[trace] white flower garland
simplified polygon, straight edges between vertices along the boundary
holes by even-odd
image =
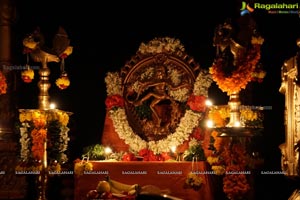
[[[116,132],[120,138],[124,140],[125,143],[129,145],[131,151],[136,152],[140,151],[142,149],[147,148],[157,154],[168,151],[172,146],[176,146],[180,145],[187,140],[189,136],[197,125],[203,114],[194,112],[191,110],[186,110],[185,115],[181,119],[179,124],[174,133],[170,134],[165,138],[157,141],[153,141],[147,142],[137,135],[131,128],[127,119],[126,113],[124,108],[119,107],[109,111]],[[207,91],[212,81],[210,74],[203,70],[199,74],[194,85],[194,90],[192,91],[198,95],[202,95],[207,96]],[[120,84],[114,84],[117,82],[112,80],[120,80],[118,73],[113,73],[109,72],[106,77],[110,77],[105,79],[107,86],[107,91],[108,95],[114,95],[112,91],[118,91],[114,94],[119,94],[119,91],[121,91]]]
[[[30,153],[29,142],[30,144],[30,137],[28,132],[28,128],[30,127],[28,123],[22,123],[22,127],[20,127],[20,136],[21,134],[20,141],[19,139],[21,145],[20,156],[21,160],[28,160]]]
[[[172,38],[168,37],[165,37],[161,38],[156,38],[147,43],[148,44],[142,43],[140,46],[138,52],[140,52],[142,54],[156,54],[160,53],[165,52],[165,51],[174,53],[175,52],[182,52],[185,50],[179,39]]]

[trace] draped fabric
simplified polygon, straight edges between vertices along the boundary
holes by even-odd
[[[81,176],[76,178],[75,185],[75,200],[85,200],[89,190],[95,189],[99,181],[104,180],[107,175],[112,179],[113,179],[126,184],[138,184],[141,186],[152,185],[164,190],[169,190],[170,194],[169,195],[186,200],[213,200],[212,182],[211,179],[213,175],[207,173],[207,162],[199,162],[192,164],[192,162],[158,162],[160,161],[148,162],[139,161],[119,162],[91,161],[93,165],[93,171],[88,174],[84,174]],[[203,179],[203,183],[199,190],[192,189],[185,186],[185,182],[188,174],[193,170]]]

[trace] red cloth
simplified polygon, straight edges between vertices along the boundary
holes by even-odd
[[[93,170],[94,174],[85,174],[77,178],[75,182],[75,200],[85,200],[87,192],[96,188],[97,185],[100,180],[104,180],[107,175],[112,179],[128,184],[139,184],[140,186],[153,185],[163,190],[167,189],[171,191],[170,195],[187,200],[214,200],[213,195],[211,181],[211,176],[213,175],[204,174],[207,169],[207,162],[197,162],[197,166],[194,162],[194,171],[197,171],[204,181],[204,183],[199,190],[192,190],[194,189],[184,187],[187,175],[192,169],[192,162],[165,162],[155,161],[151,162],[137,161],[131,161],[127,162],[123,161],[115,162],[91,161],[93,165]],[[143,172],[147,174],[128,174],[128,172]],[[167,172],[174,173],[172,174],[167,174]],[[175,171],[178,174],[174,174]]]
[[[114,152],[122,152],[120,151],[128,152],[129,148],[129,145],[125,144],[124,140],[120,139],[114,128],[113,123],[113,122],[109,116],[109,112],[108,111],[105,118],[104,129],[102,135],[101,144],[105,146],[108,146],[113,149]]]

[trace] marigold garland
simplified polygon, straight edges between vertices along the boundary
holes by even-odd
[[[232,148],[228,147],[222,152],[222,156],[226,165],[226,173],[223,179],[223,190],[226,194],[228,198],[233,200],[238,199],[243,199],[247,193],[250,189],[250,187],[247,176],[247,164],[249,160],[245,147],[245,146],[240,143],[236,143],[232,145]]]
[[[21,75],[22,79],[25,83],[29,83],[32,82],[33,78],[34,80],[34,73],[33,69],[28,69],[23,71],[22,71]]]
[[[256,67],[261,56],[260,51],[261,44],[253,44],[251,48],[249,50],[244,61],[238,66],[237,66],[235,70],[229,75],[224,72],[224,68],[225,60],[222,58],[218,58],[209,69],[209,71],[211,74],[213,79],[221,90],[229,95],[233,93],[238,92],[242,89],[245,89],[248,83],[252,80],[252,76],[255,71]]]
[[[48,159],[56,166],[48,166],[52,169],[60,169],[60,165],[64,163],[68,160],[67,155],[64,153],[67,149],[69,139],[68,134],[69,129],[67,125],[69,121],[69,114],[63,111],[57,110],[42,111],[38,110],[21,110],[19,115],[20,145],[20,162],[18,166],[17,164],[16,170],[30,170],[34,169],[39,170],[41,166],[41,161],[43,157],[44,153],[44,142],[47,138],[47,144],[49,145],[47,149],[48,153]]]
[[[61,76],[61,77],[57,79],[55,83],[56,83],[57,87],[62,90],[68,88],[70,84],[70,81],[68,77],[66,76]]]
[[[264,118],[261,107],[257,107],[256,109],[250,106],[240,106],[240,117],[242,122],[248,127],[263,127],[263,118]],[[228,123],[230,116],[230,110],[229,106],[211,106],[208,115],[208,119],[212,120],[214,124],[215,127],[223,127]]]

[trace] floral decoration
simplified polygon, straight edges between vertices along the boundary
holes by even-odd
[[[138,50],[139,53],[144,54],[156,54],[164,52],[170,52],[170,53],[179,51],[183,52],[185,50],[183,45],[181,44],[180,40],[168,37],[164,37],[162,38],[156,38],[152,40],[148,43],[147,44],[143,43],[140,46]]]
[[[22,80],[26,83],[31,83],[34,78],[34,72],[29,66],[29,55],[33,50],[37,49],[39,45],[43,44],[44,42],[43,38],[39,32],[39,29],[32,34],[30,34],[23,39],[23,47],[24,45],[23,53],[26,54],[27,58],[26,70],[22,71],[21,76]],[[56,79],[55,83],[59,89],[63,90],[69,87],[70,83],[70,81],[66,72],[65,71],[65,60],[68,56],[72,54],[73,50],[73,46],[67,46],[65,50],[59,55],[56,55],[60,58],[61,62],[60,68],[61,72],[61,76],[57,79]]]
[[[26,83],[31,83],[34,78],[34,70],[29,68],[30,69],[27,69],[21,72],[21,76],[23,81]]]
[[[67,149],[68,145],[69,139],[68,135],[69,129],[67,125],[69,121],[69,114],[63,111],[57,110],[50,110],[46,111],[38,110],[21,110],[19,116],[19,125],[20,140],[20,163],[16,169],[21,170],[26,170],[34,168],[40,169],[45,149],[44,143],[47,139],[47,150],[49,162],[53,164],[53,166],[48,166],[52,169],[60,169],[60,165],[68,161],[68,157],[65,153]]]
[[[65,59],[66,58],[70,55],[71,55],[73,51],[73,47],[72,46],[68,46],[61,55],[59,55],[60,58]]]
[[[92,171],[93,169],[93,164],[87,159],[86,161],[85,158],[81,160],[79,159],[77,159],[73,162],[75,163],[74,166],[74,174],[79,177],[80,176],[82,176],[86,171],[89,172],[87,171]]]
[[[206,110],[206,99],[208,99],[204,96],[197,96],[193,94],[188,98],[187,104],[190,108],[191,110],[199,112],[205,112]]]
[[[212,81],[209,73],[202,70],[196,79],[195,86],[193,90],[193,97],[190,98],[189,104],[191,107],[190,109],[186,109],[186,111],[174,133],[170,134],[166,138],[156,141],[150,141],[148,142],[144,140],[135,133],[130,126],[126,114],[125,109],[122,103],[123,102],[122,91],[122,81],[119,73],[113,72],[108,72],[105,80],[107,87],[107,94],[106,105],[116,131],[119,137],[124,140],[125,143],[129,145],[131,151],[137,153],[143,149],[147,149],[151,151],[155,154],[160,154],[166,152],[166,150],[173,146],[177,146],[181,145],[184,141],[188,140],[194,129],[197,126],[204,115],[203,111],[206,110],[202,107],[197,107],[194,101],[200,101],[202,106],[204,98],[207,96],[207,91]]]
[[[257,76],[256,68],[261,56],[260,51],[261,46],[264,40],[260,37],[253,37],[251,41],[252,46],[247,52],[245,59],[238,61],[239,65],[234,67],[236,68],[230,72],[231,73],[226,72],[228,67],[226,64],[226,59],[223,57],[219,57],[214,61],[213,65],[208,69],[211,74],[213,79],[222,91],[227,93],[229,95],[235,92],[239,92],[241,89],[245,89],[247,85],[250,81],[254,80],[253,76]],[[265,76],[265,72],[261,71],[263,73],[259,73],[261,80]]]
[[[199,175],[198,163],[198,159],[197,157],[193,157],[192,162],[192,167],[191,172],[187,174],[184,187],[185,186],[187,188],[191,188],[195,190],[199,190],[204,183],[204,181],[200,174]]]
[[[207,162],[211,165],[211,169],[214,171],[215,175],[223,176],[223,190],[229,199],[242,199],[246,197],[250,189],[250,184],[248,178],[250,174],[251,167],[249,164],[251,159],[247,151],[244,139],[239,139],[235,138],[232,142],[228,137],[217,137],[217,133],[214,131],[212,135],[214,142],[214,155],[207,157]]]
[[[185,181],[185,185],[186,183],[187,187],[189,187],[195,190],[199,190],[204,183],[203,178],[195,173],[191,172],[187,175],[187,177]]]
[[[237,143],[232,145],[232,147],[225,147],[223,152],[222,153],[223,158],[226,165],[226,173],[224,177],[223,178],[223,190],[229,199],[240,199],[245,197],[249,191],[250,189],[250,185],[248,179],[247,172],[248,168],[247,169],[247,164],[249,160],[247,153],[245,149],[245,146],[240,143]]]
[[[105,101],[105,103],[106,107],[110,110],[114,108],[115,107],[119,107],[123,108],[124,106],[125,101],[124,100],[122,96],[120,95],[111,95],[113,96],[108,96]]]
[[[263,127],[263,121],[264,117],[262,111],[263,110],[261,107],[245,106],[240,106],[240,119],[241,121],[246,127],[261,128]],[[230,114],[230,108],[227,106],[211,106],[208,114],[208,118],[213,121],[215,127],[223,127],[229,122]]]
[[[68,76],[61,76],[60,78],[56,79],[55,84],[56,82],[57,87],[62,90],[68,88],[70,84],[70,80],[69,80]]]
[[[59,78],[57,79],[56,80],[56,84],[59,89],[63,90],[69,87],[70,85],[70,81],[68,75],[65,71],[65,60],[68,56],[72,54],[73,50],[73,47],[71,46],[69,46],[64,50],[65,51],[58,56],[61,58],[61,62],[60,66],[61,74]]]
[[[223,176],[223,190],[229,199],[242,199],[246,197],[250,189],[250,184],[248,178],[249,175],[254,166],[251,164],[255,163],[255,158],[252,158],[247,151],[247,146],[248,138],[232,137],[234,138],[226,137],[218,137],[219,133],[215,130],[211,130],[211,143],[209,149],[212,150],[212,154],[207,157],[207,161],[210,165],[215,175]],[[246,127],[260,128],[263,127],[263,116],[262,109],[259,107],[254,108],[250,106],[240,106],[240,116],[241,120]],[[230,116],[230,108],[227,106],[212,106],[208,114],[208,118],[213,121],[215,127],[224,127],[228,123]]]
[[[191,144],[191,142],[195,142],[196,141],[192,140],[191,141],[189,145],[189,148],[185,151],[183,156],[185,161],[191,161],[195,158],[197,158],[197,160],[202,161],[206,160],[205,152],[204,151],[203,147],[201,143],[197,142],[193,144]]]
[[[95,145],[90,145],[83,148],[83,152],[82,157],[84,158],[88,158],[92,160],[104,160],[106,157],[105,151],[105,147],[99,144],[93,144]]]
[[[156,154],[152,151],[148,149],[141,149],[138,153],[139,156],[143,157],[143,161],[164,161],[168,159],[162,154]]]
[[[6,94],[7,90],[7,85],[6,78],[3,72],[1,70],[0,73],[0,95],[5,94]]]

